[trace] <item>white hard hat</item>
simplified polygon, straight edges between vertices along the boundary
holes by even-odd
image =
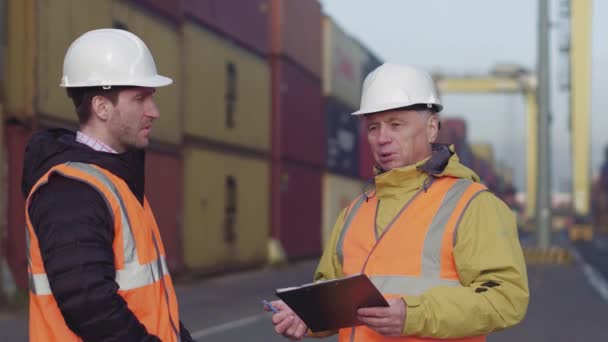
[[[368,75],[363,84],[360,109],[351,115],[358,115],[369,114],[388,110],[395,109],[421,104],[425,105],[437,112],[441,111],[443,107],[440,100],[433,80],[429,74],[419,69],[409,66],[386,63],[377,68]]]
[[[173,82],[170,78],[158,75],[152,55],[143,41],[135,35],[127,31],[118,29],[99,29],[84,33],[69,46],[64,59],[63,72],[60,87],[119,86],[159,87],[168,85]]]

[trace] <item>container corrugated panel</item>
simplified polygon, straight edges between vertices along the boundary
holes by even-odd
[[[36,13],[37,0],[5,1],[6,14],[2,18],[2,24],[5,28],[6,47],[3,51],[4,60],[3,67],[5,72],[4,77],[3,98],[7,117],[12,117],[24,121],[30,120],[36,112],[34,108],[36,87],[35,83],[36,45],[37,36]]]
[[[186,147],[184,151],[184,221],[183,232],[184,262],[187,267],[194,270],[211,272],[231,268],[262,264],[266,261],[270,222],[269,221],[269,163],[262,159],[254,159],[240,155],[223,153],[191,147]]]
[[[271,51],[273,55],[282,56],[287,56],[293,61],[306,69],[318,78],[322,78],[322,15],[320,3],[316,0],[297,1],[271,0],[271,6],[272,10],[271,19],[272,23],[271,28]]]
[[[278,237],[286,253],[288,258],[297,258],[315,256],[319,256],[321,251],[321,223],[322,198],[321,194],[322,182],[322,170],[288,162],[282,162],[281,168],[279,208],[273,208],[273,210],[280,210],[280,221],[278,229]]]
[[[153,56],[159,74],[170,77],[174,83],[166,87],[159,87],[154,97],[161,115],[154,124],[152,131],[152,138],[157,141],[173,144],[181,143],[181,119],[180,107],[182,88],[181,50],[180,41],[180,32],[178,27],[164,18],[142,10],[135,6],[121,2],[116,2],[112,8],[113,20],[125,26],[132,32],[140,37],[146,44]]]
[[[165,0],[130,0],[136,3],[142,5],[159,14],[173,21],[178,22],[183,18],[182,0],[173,0],[169,1]]]
[[[268,55],[270,43],[269,36],[269,0],[250,0],[246,1],[238,0],[215,0],[213,9],[216,19],[215,21],[217,30],[225,34],[250,49],[251,49],[264,56]]]
[[[323,177],[323,219],[322,244],[324,249],[330,237],[331,232],[341,211],[345,208],[359,195],[363,193],[364,183],[363,181],[329,173],[325,173]]]
[[[193,23],[187,22],[183,28],[185,80],[183,93],[185,117],[184,132],[191,136],[209,139],[219,142],[265,151],[269,150],[270,140],[270,69],[267,61],[200,27]]]
[[[350,114],[355,111],[351,107],[347,106],[332,98],[325,98],[326,162],[326,168],[332,172],[338,174],[357,177],[359,173],[359,141],[360,137],[359,130],[359,122],[361,119]]]
[[[161,235],[165,249],[168,266],[172,274],[177,274],[183,269],[183,256],[181,223],[183,194],[183,175],[181,161],[177,155],[153,151],[146,152],[146,187],[145,192],[155,216]]]
[[[239,44],[261,55],[265,56],[269,54],[270,42],[269,26],[270,0],[250,0],[246,1],[236,0],[186,0],[184,4],[186,16],[205,26],[209,27],[235,41]]]
[[[215,0],[183,0],[184,12],[186,18],[191,18],[202,24],[211,27],[216,27],[215,6]]]
[[[321,86],[319,81],[287,60],[280,58],[273,58],[271,62],[273,75],[279,75],[280,83],[274,85],[272,96],[278,99],[280,103],[279,107],[281,138],[281,159],[304,162],[321,167],[324,163],[324,151],[325,147],[324,136],[323,99],[321,93]]]
[[[37,58],[36,67],[37,75],[36,110],[52,117],[71,122],[77,122],[77,117],[72,102],[67,96],[64,88],[59,87],[62,75],[63,61],[66,52],[72,41],[85,32],[90,30],[112,26],[112,1],[90,1],[52,0],[40,0],[38,4],[38,14],[37,46],[36,50]],[[92,17],[83,13],[96,13]]]
[[[355,108],[359,106],[362,85],[364,76],[363,73],[363,66],[367,59],[366,53],[358,42],[344,32],[328,17],[324,17],[323,22],[323,95],[334,97],[340,100],[346,104]]]
[[[367,132],[367,127],[364,119],[361,118],[359,128],[360,135],[359,154],[359,177],[365,180],[368,180],[374,177],[374,167],[375,163],[371,148],[368,141]]]
[[[21,184],[25,147],[32,133],[31,130],[19,125],[5,125],[5,138],[7,154],[7,181],[8,189],[6,197],[8,202],[7,205],[6,235],[4,236],[3,247],[8,265],[18,288],[24,290],[28,290],[27,273],[27,256],[25,240],[25,200],[21,191]]]

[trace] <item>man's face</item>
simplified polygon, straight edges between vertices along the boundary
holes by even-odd
[[[152,124],[160,115],[157,107],[153,98],[155,88],[137,87],[122,90],[119,94],[118,100],[112,111],[108,121],[108,129],[115,149],[119,152],[135,149],[143,149],[149,145]]]
[[[369,142],[376,165],[385,171],[410,165],[422,160],[431,154],[431,144],[435,140],[438,129],[437,116],[424,112],[400,109],[377,113],[366,116],[364,120],[367,128]]]

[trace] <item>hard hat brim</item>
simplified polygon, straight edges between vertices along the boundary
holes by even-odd
[[[131,86],[148,87],[153,88],[167,86],[173,83],[173,79],[163,76],[159,75],[155,75],[148,78],[136,80],[130,80],[105,82],[102,80],[92,80],[88,82],[83,82],[71,83],[67,80],[62,80],[60,86],[68,88],[69,87],[75,87],[118,86]]]
[[[350,114],[354,116],[362,115],[371,114],[385,111],[398,109],[411,106],[418,104],[419,103],[403,102],[399,102],[395,103],[390,103],[379,106],[369,108],[361,109]],[[443,108],[442,104],[434,103],[429,103],[437,108],[437,112],[440,112]]]

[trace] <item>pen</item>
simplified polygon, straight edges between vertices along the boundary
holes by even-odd
[[[265,300],[262,300],[262,304],[271,311],[276,314],[277,313],[280,311],[269,302]]]

